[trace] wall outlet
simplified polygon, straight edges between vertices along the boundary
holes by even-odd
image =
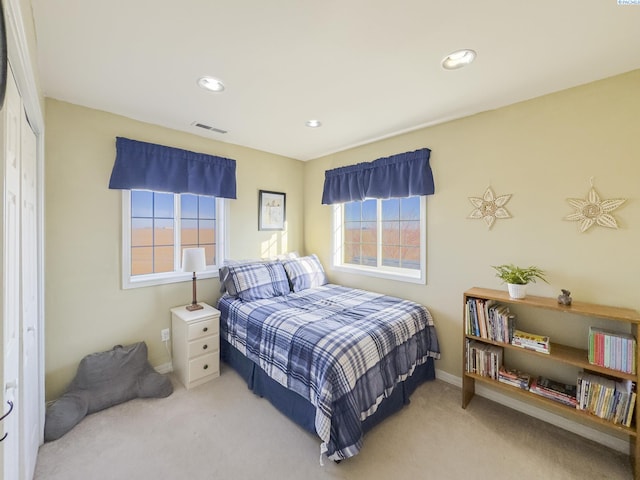
[[[170,340],[170,331],[168,328],[166,329],[161,330],[161,339],[162,341],[166,341]]]

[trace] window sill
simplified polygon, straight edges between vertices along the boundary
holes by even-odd
[[[129,276],[123,277],[122,286],[123,289],[129,289],[147,287],[167,284],[184,282],[192,280],[193,274],[189,272],[166,272],[168,273],[145,275],[140,275],[133,277]],[[208,270],[204,272],[200,272],[196,274],[197,280],[211,278],[218,278],[218,267],[214,269]]]
[[[424,273],[420,271],[396,269],[391,267],[383,268],[349,265],[332,265],[333,270],[346,273],[382,278],[390,280],[419,284],[426,284],[426,279]]]

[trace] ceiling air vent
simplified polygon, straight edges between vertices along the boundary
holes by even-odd
[[[191,124],[193,125],[193,126],[218,133],[223,134],[227,133],[227,131],[225,130],[220,129],[204,124],[196,122],[195,122]]]

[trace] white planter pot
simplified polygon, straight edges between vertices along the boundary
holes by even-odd
[[[526,297],[526,289],[527,285],[517,284],[508,284],[508,289],[510,297],[516,299],[522,299]]]

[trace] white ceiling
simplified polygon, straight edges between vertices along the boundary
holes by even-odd
[[[417,128],[476,113],[640,68],[640,5],[617,5],[617,0],[329,0],[31,0],[37,35],[40,80],[45,96],[232,143],[303,160],[307,160]],[[477,50],[477,61],[462,70],[446,71],[439,65],[442,57],[462,47]],[[201,75],[215,76],[225,82],[226,91],[214,95],[199,88],[196,83]],[[194,121],[229,131],[224,135],[194,127]],[[324,126],[314,129],[304,126],[307,119],[320,119]]]

